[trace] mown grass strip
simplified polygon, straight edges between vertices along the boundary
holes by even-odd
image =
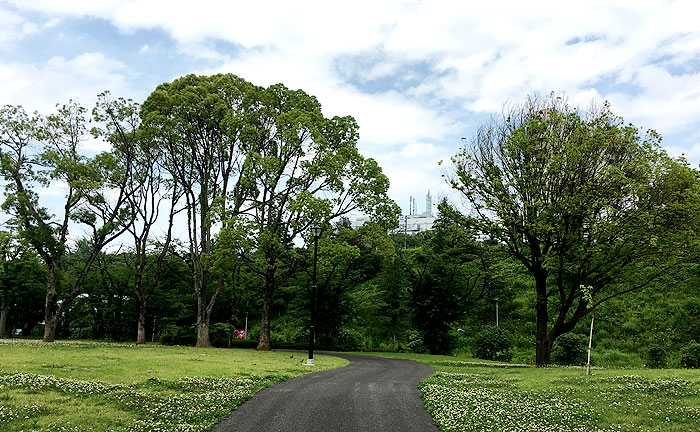
[[[391,356],[413,359],[433,366],[437,372],[419,385],[426,407],[441,430],[448,432],[476,431],[549,432],[579,431],[592,432],[608,431],[663,432],[700,431],[700,375],[696,370],[596,369],[592,376],[586,376],[583,369],[557,367],[539,368],[491,362],[478,362],[466,356],[451,357],[408,354],[395,354]]]
[[[300,374],[342,366],[348,362],[340,358],[319,356],[313,369],[303,365],[304,354],[270,352],[262,353],[251,350],[197,349],[185,347],[164,347],[156,345],[138,348],[131,345],[81,342],[73,344],[69,342],[51,345],[29,341],[2,341],[0,347],[0,430],[15,431],[35,430],[44,431],[205,431],[227,416],[229,412],[263,388]]]

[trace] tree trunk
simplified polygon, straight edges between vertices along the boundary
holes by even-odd
[[[55,342],[57,324],[58,320],[58,317],[51,315],[50,317],[47,313],[45,316],[45,324],[43,340],[45,342]]]
[[[271,333],[270,330],[271,316],[274,299],[274,284],[271,277],[266,277],[266,284],[264,294],[260,333],[259,342],[257,350],[267,351],[271,349],[270,340]]]
[[[197,337],[195,347],[211,347],[209,332],[210,316],[207,312],[207,304],[205,294],[205,288],[207,285],[208,279],[208,275],[205,273],[201,280],[195,280],[195,290],[197,297]]]
[[[137,325],[137,337],[136,344],[138,345],[145,344],[146,334],[146,328],[145,330],[146,322],[146,315],[147,307],[145,299],[141,299],[139,303],[139,307]]]
[[[9,313],[9,301],[4,299],[3,298],[0,308],[0,338],[6,338],[6,326],[7,320]]]
[[[536,348],[536,366],[543,367],[551,364],[551,352],[553,344],[549,338],[544,338],[542,341],[538,340]]]
[[[550,358],[552,346],[552,341],[549,336],[547,331],[548,323],[548,310],[546,286],[546,282],[547,276],[546,272],[540,272],[535,274],[536,290],[536,366],[540,367],[549,365],[551,362]]]
[[[43,340],[45,342],[55,342],[56,330],[59,316],[53,312],[56,308],[56,298],[57,294],[56,287],[56,272],[54,271],[53,264],[49,263],[48,265],[47,282],[47,291],[45,301],[45,310],[44,320],[45,324]]]
[[[197,337],[196,347],[211,347],[209,335],[209,318],[207,315],[206,319],[202,319],[201,321],[198,321],[197,328],[198,332]]]

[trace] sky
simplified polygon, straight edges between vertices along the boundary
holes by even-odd
[[[189,74],[233,73],[261,87],[277,83],[317,96],[326,116],[353,115],[360,125],[359,149],[364,155],[376,159],[391,182],[390,195],[406,214],[411,194],[417,199],[419,212],[424,211],[424,195],[430,188],[434,204],[441,196],[452,196],[438,163],[458,152],[462,138],[471,138],[479,126],[500,112],[505,103],[520,103],[528,94],[557,92],[582,107],[608,100],[615,112],[642,129],[655,129],[664,137],[663,146],[674,156],[684,154],[694,167],[700,163],[700,4],[694,1],[486,1],[299,1],[59,0],[0,0],[0,104],[23,105],[27,111],[51,112],[56,104],[73,99],[90,108],[101,91],[142,102],[158,84]]]

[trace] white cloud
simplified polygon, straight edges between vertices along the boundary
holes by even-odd
[[[22,28],[25,23],[24,19],[19,15],[0,6],[0,47],[2,47],[15,42],[20,39],[23,34]]]
[[[37,192],[41,197],[48,199],[59,200],[66,197],[68,192],[68,184],[62,180],[53,182],[50,185],[41,187]]]
[[[27,18],[1,4],[0,5],[0,50],[6,50],[14,48],[27,36],[36,35],[43,31],[53,27],[59,22],[59,18],[52,18],[44,21]]]
[[[318,83],[349,95],[345,99],[357,98],[352,88],[339,81],[332,67],[332,60],[342,55],[382,51],[386,57],[362,73],[365,80],[392,75],[403,62],[414,60],[430,62],[436,74],[408,96],[434,95],[441,98],[463,100],[467,109],[479,112],[497,111],[506,99],[518,100],[531,91],[563,91],[576,98],[579,92],[591,93],[590,83],[602,77],[617,75],[622,83],[633,80],[638,70],[660,55],[671,55],[676,62],[696,58],[700,42],[694,1],[651,1],[636,3],[597,1],[563,5],[558,2],[453,2],[361,1],[341,5],[320,1],[299,3],[280,1],[235,4],[204,0],[194,9],[189,2],[116,0],[100,2],[39,0],[30,3],[15,1],[16,6],[67,16],[95,16],[109,20],[126,32],[139,28],[161,28],[173,36],[184,52],[226,62],[250,73],[244,76],[253,81],[270,81],[269,74],[293,87],[303,87],[292,83]],[[225,40],[240,46],[245,51],[231,62],[207,45],[207,40]],[[398,109],[407,102],[400,98],[392,98]],[[280,67],[267,73],[263,68],[271,63]],[[670,95],[675,100],[696,95]]]
[[[656,66],[644,66],[635,74],[632,82],[640,87],[642,91],[635,95],[616,93],[605,95],[612,103],[619,113],[623,113],[626,119],[634,119],[639,122],[638,126],[657,129],[664,134],[673,132],[698,121],[697,113],[700,112],[700,71],[693,74],[674,75]]]
[[[352,115],[359,122],[361,141],[384,145],[400,144],[418,139],[438,139],[446,137],[450,131],[454,129],[455,121],[448,117],[442,116],[422,104],[421,101],[412,99],[395,91],[388,91],[372,94],[363,93],[355,87],[341,81],[333,75],[333,65],[331,59],[288,55],[276,52],[251,52],[229,63],[214,69],[199,71],[205,74],[209,73],[230,72],[249,79],[255,84],[266,86],[281,82],[291,89],[301,88],[308,93],[317,97],[321,104],[325,115]]]
[[[195,8],[190,1],[84,0],[35,0],[31,2],[12,0],[16,11],[30,10],[48,20],[89,17],[105,19],[126,34],[141,29],[160,29],[172,37],[182,55],[209,60],[199,73],[232,72],[262,86],[280,82],[291,88],[300,88],[318,97],[326,115],[353,115],[360,124],[361,148],[375,156],[391,172],[392,190],[405,190],[438,180],[432,162],[425,164],[425,179],[395,159],[413,161],[415,143],[438,143],[436,152],[450,152],[442,146],[457,144],[460,136],[469,136],[475,113],[499,112],[505,101],[520,102],[529,92],[564,92],[573,102],[585,106],[593,99],[609,99],[618,113],[639,126],[654,128],[665,134],[686,130],[699,122],[695,113],[700,112],[700,44],[699,6],[692,0],[650,0],[642,2],[599,0],[577,2],[539,1],[474,2],[401,0],[345,2],[309,1],[228,2],[201,0]],[[86,58],[53,59],[45,65],[0,63],[0,79],[13,85],[0,87],[0,99],[32,99],[64,100],[67,93],[94,95],[105,88],[136,98],[125,66],[116,61],[85,53]],[[0,43],[15,40],[12,32],[20,32],[25,21],[14,12],[0,11]],[[376,80],[401,83],[367,91],[362,88]],[[696,144],[670,143],[682,149]],[[31,23],[24,28],[37,31]],[[153,89],[139,89],[142,95]],[[144,43],[141,52],[151,49]]]
[[[439,158],[444,153],[444,149],[440,149],[431,143],[412,143],[405,146],[399,153],[402,158],[413,159],[419,159],[424,161]]]
[[[29,111],[38,110],[43,113],[52,111],[57,103],[64,104],[70,99],[76,100],[87,108],[91,108],[98,94],[105,90],[111,90],[114,95],[132,95],[127,77],[128,71],[124,63],[105,57],[102,53],[95,52],[82,54],[70,59],[58,56],[51,58],[44,63],[8,63],[0,62],[0,82],[11,83],[11,85],[0,85],[0,98],[5,104],[22,105]]]

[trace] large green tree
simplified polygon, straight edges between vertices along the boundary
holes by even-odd
[[[163,262],[172,241],[174,218],[183,208],[177,206],[182,192],[176,179],[168,176],[165,167],[166,155],[158,145],[158,140],[153,135],[153,129],[141,128],[141,106],[133,101],[121,98],[114,99],[106,92],[101,95],[93,112],[96,119],[105,125],[101,128],[94,128],[92,132],[110,142],[117,160],[124,164],[130,164],[130,169],[125,171],[127,175],[125,180],[131,193],[126,196],[129,212],[127,230],[133,240],[133,290],[138,302],[137,333],[136,344],[144,344],[148,301],[160,279]],[[154,231],[158,223],[165,226],[165,233],[160,242],[156,241]],[[157,259],[148,259],[154,250],[158,251]],[[145,281],[145,275],[152,269],[152,279]],[[163,202],[167,202],[167,220],[162,218],[166,206]]]
[[[503,116],[483,125],[452,160],[454,169],[449,178],[450,184],[467,199],[482,233],[507,246],[511,254],[525,266],[535,281],[536,309],[536,361],[538,365],[548,364],[553,343],[558,336],[572,330],[582,318],[607,300],[649,285],[665,273],[674,271],[687,248],[697,237],[700,200],[698,172],[690,168],[684,160],[670,158],[660,147],[660,137],[653,130],[644,135],[612,112],[607,104],[582,112],[569,106],[563,98],[552,95],[548,97],[531,96],[522,104],[507,108]],[[581,286],[591,286],[594,301],[590,305],[583,297]]]
[[[222,274],[213,274],[216,229],[237,216],[251,197],[251,177],[244,172],[244,166],[249,153],[250,113],[255,109],[254,86],[231,73],[226,75],[202,76],[189,75],[158,86],[142,105],[143,131],[158,144],[164,157],[163,165],[181,191],[181,199],[187,215],[187,262],[192,272],[197,300],[197,346],[209,346],[209,324],[216,301],[226,280]]]
[[[58,107],[57,113],[47,116],[35,115],[31,117],[20,107],[6,106],[0,109],[0,173],[5,179],[6,198],[2,208],[11,214],[18,228],[18,235],[34,248],[46,266],[48,278],[46,290],[44,341],[51,342],[55,340],[57,326],[65,309],[81,293],[82,285],[93,263],[102,249],[124,232],[128,215],[125,207],[128,191],[127,173],[131,166],[130,159],[118,159],[112,152],[103,152],[90,159],[80,153],[79,148],[86,135],[87,118],[85,109],[74,102]],[[66,284],[63,274],[71,224],[81,224],[87,231],[91,250],[76,279]],[[60,215],[53,215],[41,204],[38,189],[42,187],[63,188],[65,193]],[[113,120],[97,118],[98,123],[103,124]]]
[[[294,241],[301,236],[310,237],[308,230],[312,225],[320,225],[330,229],[330,222],[353,211],[363,211],[387,226],[397,223],[398,207],[387,195],[389,182],[374,159],[362,157],[357,148],[358,126],[352,116],[324,118],[319,101],[300,90],[291,90],[279,84],[256,90],[256,105],[255,118],[251,120],[255,132],[246,164],[246,177],[254,189],[250,211],[242,212],[239,222],[245,220],[250,228],[249,233],[255,252],[248,262],[250,269],[258,274],[263,284],[263,306],[258,350],[269,350],[271,313],[276,289],[293,275],[304,258],[294,251]]]

